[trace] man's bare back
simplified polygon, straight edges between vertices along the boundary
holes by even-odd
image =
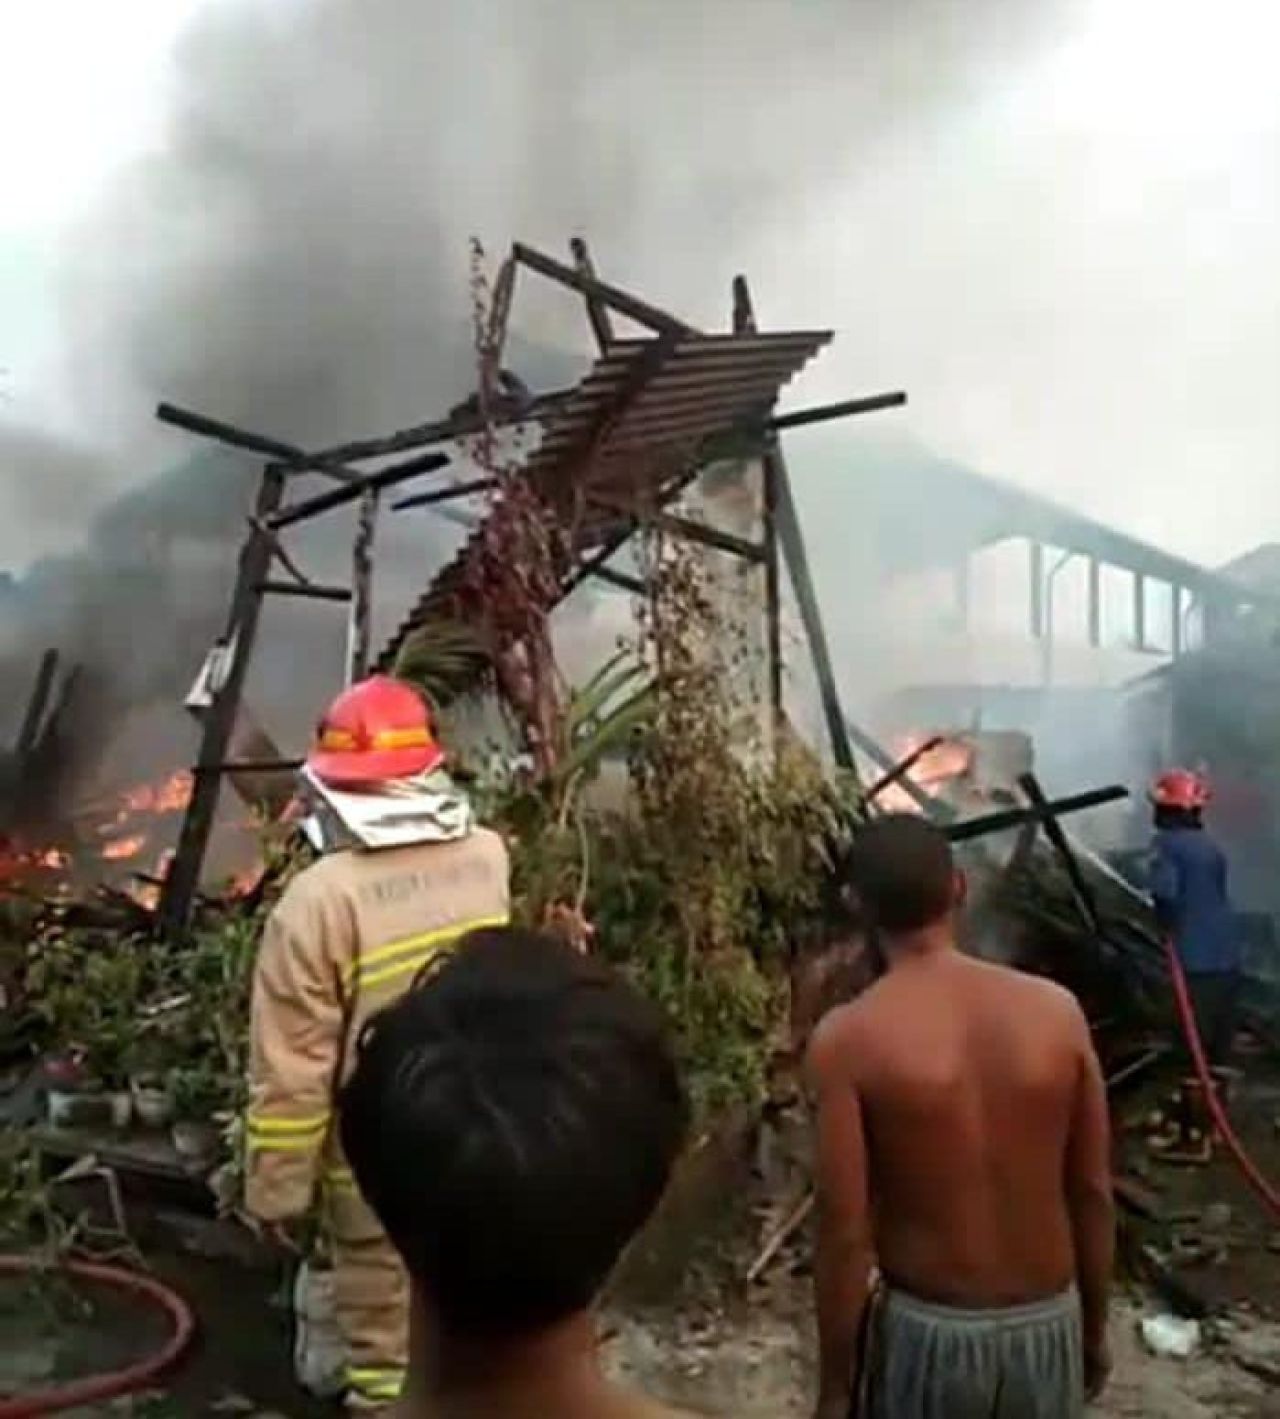
[[[857,1345],[874,1263],[888,1284],[878,1360],[867,1372],[879,1410],[901,1419],[931,1419],[963,1411],[1073,1417],[1106,1374],[1105,1321],[1113,1242],[1108,1116],[1104,1084],[1083,1014],[1071,995],[1048,982],[961,955],[954,934],[967,889],[944,834],[922,818],[891,814],[859,830],[849,855],[849,880],[875,933],[887,972],[855,1000],[828,1013],[811,1038],[807,1066],[816,1124],[817,1243],[814,1268],[821,1358],[820,1416],[845,1419],[858,1369]]]
[[[830,1014],[822,1026],[821,1052],[837,1072],[845,1072],[860,1102],[874,1215],[874,1251],[885,1278],[924,1299],[979,1308],[1013,1305],[1059,1293],[1075,1279],[1075,1260],[1063,1182],[1066,1150],[1088,1042],[1078,1005],[1067,992],[1048,982],[950,951],[900,964],[857,1001]]]

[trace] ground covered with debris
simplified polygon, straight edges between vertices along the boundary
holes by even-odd
[[[616,1331],[608,1345],[614,1370],[651,1394],[699,1412],[741,1419],[804,1419],[812,1412],[816,1347],[807,1281],[792,1277],[760,1296],[739,1300],[721,1309],[694,1308],[666,1314],[615,1318]],[[1134,1296],[1118,1304],[1111,1330],[1116,1365],[1112,1385],[1096,1413],[1120,1419],[1276,1419],[1280,1406],[1280,1324],[1251,1317],[1246,1323],[1224,1322],[1207,1341],[1205,1351],[1188,1360],[1159,1359],[1148,1353],[1138,1336],[1140,1318],[1154,1310],[1149,1302]]]
[[[801,1232],[783,1250],[758,1285],[743,1282],[759,1240],[759,1220],[743,1220],[699,1257],[681,1299],[658,1309],[611,1308],[603,1318],[608,1362],[613,1372],[656,1397],[723,1419],[798,1419],[811,1413],[816,1346],[812,1319],[807,1237]],[[165,1391],[76,1412],[85,1415],[126,1413],[151,1416],[248,1415],[316,1419],[334,1410],[298,1393],[289,1374],[289,1325],[279,1273],[247,1268],[242,1261],[184,1253],[152,1256],[158,1274],[184,1291],[199,1315],[202,1333],[195,1350]],[[1280,1269],[1272,1257],[1270,1294],[1260,1306],[1229,1305],[1219,1319],[1204,1323],[1198,1352],[1187,1361],[1151,1356],[1138,1335],[1141,1320],[1167,1309],[1162,1298],[1148,1291],[1127,1292],[1117,1306],[1112,1329],[1116,1374],[1099,1414],[1164,1419],[1263,1419],[1280,1413]],[[46,1327],[30,1319],[29,1292],[6,1297],[26,1309],[25,1346],[5,1345],[5,1381],[18,1375],[37,1383],[127,1355],[138,1335],[136,1314],[125,1318],[130,1324],[75,1324],[67,1297],[55,1298],[42,1313],[57,1323]],[[55,1332],[63,1338],[54,1353],[48,1339]],[[193,1231],[189,1238],[199,1251],[202,1239]]]

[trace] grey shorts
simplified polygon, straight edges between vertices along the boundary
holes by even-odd
[[[866,1413],[872,1419],[1080,1419],[1084,1411],[1082,1339],[1079,1297],[1074,1289],[1037,1303],[996,1310],[969,1310],[930,1304],[890,1288],[882,1296],[869,1340]]]

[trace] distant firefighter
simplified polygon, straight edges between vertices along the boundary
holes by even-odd
[[[1229,898],[1227,862],[1224,853],[1203,825],[1203,813],[1212,795],[1204,776],[1180,767],[1159,774],[1150,789],[1155,830],[1150,859],[1150,887],[1160,927],[1169,935],[1186,976],[1198,1026],[1210,1064],[1220,1073],[1229,1065],[1242,977],[1243,944],[1239,923]],[[1170,1143],[1179,1153],[1191,1148],[1206,1156],[1211,1148],[1208,1125],[1196,1103],[1200,1091],[1190,1078],[1183,1084],[1182,1137]],[[1178,1054],[1186,1061],[1186,1052],[1179,1035]]]

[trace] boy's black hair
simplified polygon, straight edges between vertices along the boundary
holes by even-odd
[[[942,917],[954,903],[955,864],[950,843],[943,832],[918,814],[887,814],[858,829],[852,841],[847,860],[848,880],[872,926],[890,934],[919,929]]]
[[[340,1100],[341,1137],[357,1183],[447,1331],[461,1335],[514,1335],[541,1329],[590,1305],[627,1243],[657,1204],[685,1134],[687,1106],[660,1012],[607,966],[541,934],[512,927],[475,931],[401,999],[373,1018],[360,1042],[357,1064]]]

